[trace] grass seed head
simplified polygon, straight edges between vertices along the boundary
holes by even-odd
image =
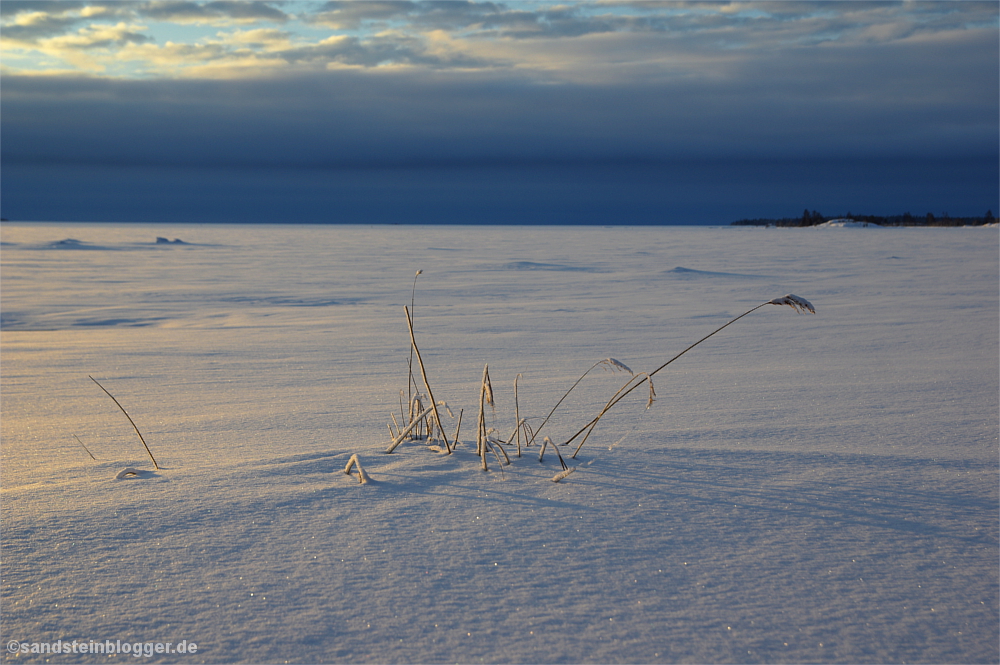
[[[631,375],[635,374],[630,368],[620,361],[613,358],[608,358],[599,363],[605,366],[605,368],[609,368],[613,371],[617,369],[628,373]]]
[[[797,313],[817,313],[814,307],[808,300],[792,294],[789,294],[780,298],[776,298],[768,302],[768,304],[781,305],[786,305],[792,307]]]

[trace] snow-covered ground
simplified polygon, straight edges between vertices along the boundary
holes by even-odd
[[[998,237],[995,229],[900,229],[612,228],[50,225],[5,224],[2,230],[2,634],[30,651],[5,655],[6,662],[133,662],[132,655],[31,655],[32,643],[197,643],[196,653],[144,656],[141,662],[998,662]],[[726,329],[654,377],[658,400],[646,411],[644,390],[610,412],[572,463],[578,470],[557,484],[558,459],[531,446],[508,467],[479,470],[474,431],[483,366],[488,362],[497,404],[488,421],[506,434],[514,425],[513,381],[518,374],[520,411],[537,425],[579,374],[604,357],[646,372],[748,308],[788,292],[810,299],[817,315],[767,306]],[[404,313],[417,269],[415,333],[436,398],[464,411],[460,448],[450,457],[409,442],[387,456],[390,416],[406,383],[409,342]],[[595,369],[556,413],[543,432],[560,442],[591,418],[625,377]],[[134,418],[162,469],[116,481],[122,468],[153,468],[125,415],[87,376],[100,380]],[[341,471],[355,453],[374,481],[363,485]]]

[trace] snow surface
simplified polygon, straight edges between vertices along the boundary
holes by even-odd
[[[197,654],[155,655],[144,662],[989,662],[998,661],[998,237],[995,229],[891,229],[878,233],[815,234],[810,229],[50,225],[2,226],[2,631],[5,641],[196,642]],[[537,425],[578,376],[601,358],[613,357],[637,371],[648,371],[736,315],[789,292],[813,302],[817,315],[766,306],[715,336],[654,377],[657,400],[647,412],[644,389],[609,413],[558,484],[559,459],[533,446],[510,466],[483,473],[475,456],[475,426],[483,364],[488,363],[497,405],[487,424],[505,434],[514,426],[513,381],[519,372],[520,414]],[[418,268],[413,326],[436,398],[464,411],[460,448],[450,457],[407,442],[387,456],[390,416],[406,383],[409,340],[403,312]],[[558,443],[595,415],[626,375],[594,370],[543,430]],[[133,662],[131,656],[5,654],[5,662]],[[87,376],[98,380],[128,409],[162,468],[155,470],[125,416]],[[364,485],[343,470],[355,454],[372,480]],[[129,466],[144,473],[115,480]]]

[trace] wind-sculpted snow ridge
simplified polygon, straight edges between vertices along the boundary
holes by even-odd
[[[171,240],[164,237],[157,237],[151,241],[132,241],[111,243],[87,241],[71,237],[67,237],[59,240],[44,242],[40,244],[33,244],[6,242],[1,245],[6,248],[15,248],[23,250],[83,250],[106,251],[143,250],[181,248],[218,247],[224,246],[216,243],[204,243],[190,242],[177,238]]]
[[[677,266],[677,267],[664,271],[663,274],[677,277],[694,279],[699,278],[740,278],[746,279],[762,277],[758,275],[742,274],[726,272],[700,270]]]
[[[570,272],[602,272],[602,270],[594,267],[570,265],[571,264],[546,263],[530,261],[513,261],[503,265],[501,269],[516,271],[547,271]]]
[[[109,250],[115,248],[90,243],[72,238],[68,238],[51,242],[41,248],[64,250]]]

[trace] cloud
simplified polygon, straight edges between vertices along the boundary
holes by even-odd
[[[383,22],[393,19],[407,16],[418,11],[419,3],[404,1],[381,1],[373,0],[365,2],[327,2],[316,12],[308,16],[306,20],[311,23],[325,26],[338,30],[353,30],[357,29],[367,22]]]
[[[121,52],[169,67],[191,62],[207,69],[296,65],[298,74],[249,79],[133,81],[89,78],[5,76],[2,104],[3,161],[58,161],[259,167],[333,168],[428,164],[666,162],[680,159],[927,158],[996,155],[998,98],[997,35],[991,31],[853,47],[755,53],[754,58],[731,56],[713,63],[714,75],[704,75],[705,62],[681,62],[669,77],[657,66],[654,75],[544,84],[516,69],[377,69],[387,59],[424,63],[430,57],[415,46],[405,55],[394,36],[385,45],[341,35],[303,48],[277,48],[267,54],[230,45],[132,44]],[[623,34],[590,35],[610,54]],[[330,61],[354,69],[327,70]],[[279,36],[266,32],[250,40]]]
[[[546,83],[727,76],[741,61],[752,64],[761,54],[781,52],[794,59],[811,49],[829,47],[851,48],[952,35],[998,30],[996,3],[866,3],[762,2],[758,3],[634,2],[511,5],[495,2],[421,2],[395,1],[306,3],[165,1],[109,3],[23,3],[3,2],[3,48],[18,55],[7,67],[42,72],[52,65],[25,66],[33,49],[50,59],[63,57],[58,48],[78,49],[90,32],[111,31],[119,25],[150,21],[153,28],[101,42],[107,57],[99,63],[106,76],[202,76],[210,69],[213,76],[275,75],[283,67],[292,76],[306,69],[352,67],[382,70],[391,67],[519,72]],[[248,26],[248,30],[275,30],[253,25],[281,23],[283,32],[234,32],[212,38],[199,31],[170,32],[171,52],[206,53],[211,59],[205,62],[164,58],[163,49],[136,49],[134,45],[155,42],[158,28],[167,23],[186,25]],[[62,60],[94,71],[97,55],[86,61],[71,53]],[[241,65],[226,70],[220,63],[227,60]],[[258,71],[249,65],[256,61],[268,63]],[[114,60],[117,54],[130,65],[124,68]],[[143,63],[144,51],[154,57]]]
[[[998,141],[998,41],[995,6],[971,5],[967,11],[950,4],[908,13],[896,5],[787,3],[770,4],[632,3],[514,10],[496,3],[330,3],[315,14],[342,12],[337,20],[357,26],[379,21],[379,30],[319,34],[295,21],[199,34],[198,39],[155,42],[155,31],[137,23],[85,21],[60,34],[35,38],[33,48],[95,74],[90,77],[3,73],[3,160],[248,166],[313,168],[410,163],[662,162],[680,159],[943,156],[995,154]],[[8,14],[9,25],[44,25],[44,19],[26,10]],[[201,2],[196,10],[235,13],[231,7]],[[138,3],[117,9],[138,16],[154,5]],[[533,24],[551,33],[521,38]],[[156,4],[176,16],[189,6]],[[589,32],[572,37],[575,23],[589,23]],[[82,7],[76,4],[64,17],[82,17]],[[259,11],[260,2],[240,10]]]
[[[130,44],[142,44],[150,41],[150,37],[139,32],[145,30],[145,26],[129,25],[122,22],[112,26],[95,24],[81,28],[74,34],[39,40],[40,47],[53,51],[62,51],[68,49],[87,49],[121,47]]]
[[[288,48],[291,44],[293,33],[286,31],[269,28],[259,28],[247,30],[238,30],[228,33],[221,32],[216,35],[218,42],[243,46],[255,47],[265,50],[272,50]]]
[[[145,172],[227,169],[226,183],[235,198],[245,180],[259,183],[280,170],[290,191],[301,176],[321,191],[328,174],[394,174],[394,193],[406,195],[409,173],[420,171],[420,190],[446,172],[457,184],[440,196],[472,206],[479,191],[502,203],[504,179],[517,170],[523,192],[545,189],[524,173],[548,172],[545,182],[561,192],[596,191],[607,173],[644,184],[607,189],[606,201],[633,191],[657,192],[690,170],[719,179],[739,172],[719,165],[838,162],[841,180],[856,167],[874,192],[880,176],[873,164],[980,164],[997,162],[1000,64],[996,3],[622,2],[567,4],[476,2],[243,3],[221,2],[23,3],[1,2],[4,58],[0,156],[6,168],[50,173],[149,169]],[[683,187],[689,199],[717,197],[721,184]],[[783,178],[797,171],[791,166],[766,172]],[[812,186],[801,177],[783,193]],[[473,171],[483,176],[466,181],[454,175]],[[549,202],[546,215],[564,205]],[[821,204],[797,200],[796,208]]]
[[[4,24],[2,28],[2,35],[4,39],[27,44],[34,43],[41,39],[63,34],[70,28],[80,22],[80,17],[47,14],[47,12],[34,12],[17,14],[12,22]]]
[[[235,23],[252,23],[263,21],[283,23],[289,19],[288,15],[266,2],[239,2],[222,0],[204,3],[200,3],[175,0],[160,0],[139,5],[136,10],[141,16],[151,19],[170,22],[215,25],[227,25]]]

